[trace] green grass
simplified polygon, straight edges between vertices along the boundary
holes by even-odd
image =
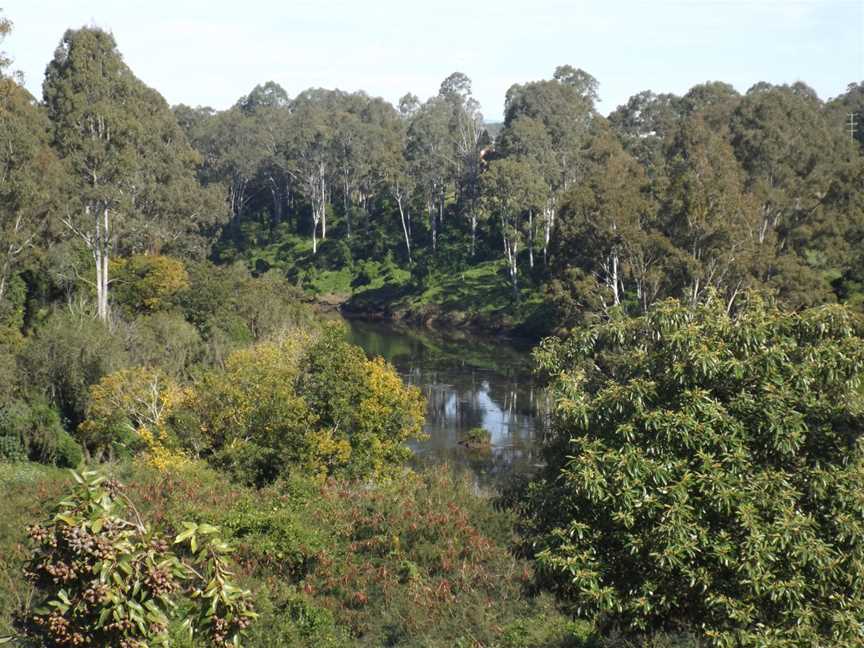
[[[423,287],[419,287],[407,280],[400,283],[387,283],[380,288],[374,287],[353,297],[348,306],[359,311],[379,311],[389,313],[397,319],[439,323],[447,327],[472,326],[481,329],[505,331],[530,336],[543,334],[534,330],[533,320],[537,320],[545,307],[541,291],[526,277],[519,292],[519,299],[515,301],[504,262],[496,260],[481,262],[464,270],[432,273]]]
[[[513,332],[530,337],[538,337],[547,332],[542,326],[549,320],[541,289],[527,274],[520,277],[521,286],[518,301],[514,297],[504,261],[500,259],[473,263],[462,269],[433,269],[420,286],[409,270],[383,259],[357,260],[346,264],[339,251],[342,240],[332,239],[321,243],[318,254],[313,254],[311,239],[283,232],[276,241],[265,245],[249,247],[239,256],[253,272],[276,270],[304,289],[310,296],[328,303],[346,303],[350,311],[389,316],[416,322],[436,323],[449,328],[464,326],[481,329]],[[452,257],[450,250],[442,249],[439,253],[439,261]]]

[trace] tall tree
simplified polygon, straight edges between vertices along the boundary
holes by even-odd
[[[786,300],[797,305],[816,303],[830,296],[830,286],[819,263],[808,253],[809,241],[837,169],[852,158],[854,148],[838,125],[832,125],[822,103],[812,89],[800,83],[789,86],[774,86],[763,83],[751,88],[731,116],[731,139],[735,154],[746,173],[745,188],[756,197],[759,207],[759,243],[776,238],[777,259],[768,274],[779,278],[774,282]],[[786,281],[796,275],[801,281]]]
[[[19,271],[28,253],[49,230],[49,226],[58,214],[62,200],[61,188],[65,180],[62,167],[50,147],[50,125],[43,110],[38,106],[32,96],[11,77],[7,75],[3,63],[9,59],[0,54],[0,320],[3,314],[10,279]],[[0,42],[12,26],[7,20],[0,18]]]
[[[443,220],[448,179],[452,177],[451,170],[455,165],[455,155],[448,132],[449,124],[449,104],[440,97],[433,97],[417,109],[413,115],[408,130],[408,139],[407,152],[411,171],[422,191],[430,225],[432,250],[436,251],[439,231]]]
[[[450,108],[450,117],[449,130],[453,155],[453,179],[458,192],[457,199],[461,206],[463,212],[467,214],[470,225],[471,237],[470,251],[472,258],[475,254],[477,221],[477,204],[480,189],[479,182],[481,163],[481,137],[484,132],[482,115],[479,102],[473,97],[470,79],[462,73],[456,72],[448,76],[442,83],[438,95],[445,100]]]
[[[167,240],[176,240],[180,232],[193,231],[220,220],[217,207],[202,209],[194,197],[191,205],[179,199],[183,194],[197,196],[194,178],[198,158],[185,139],[164,99],[137,79],[122,59],[113,37],[100,29],[67,30],[48,67],[43,88],[45,103],[53,128],[53,144],[72,172],[76,199],[71,202],[63,219],[68,228],[86,245],[94,261],[98,317],[104,321],[108,319],[109,260],[118,250],[118,243],[134,242],[131,232],[145,232],[144,246],[158,248]]]
[[[579,177],[579,153],[586,141],[592,122],[596,115],[594,104],[597,98],[597,81],[587,73],[569,66],[560,66],[555,72],[553,79],[512,86],[507,92],[505,100],[505,123],[501,138],[505,141],[518,120],[529,118],[542,125],[545,136],[521,139],[524,146],[539,145],[545,150],[530,154],[534,157],[551,158],[552,164],[547,177],[549,199],[543,210],[544,232],[544,259],[547,255],[549,243],[554,229],[555,215],[559,200]]]
[[[758,273],[754,263],[765,264],[772,248],[760,236],[757,207],[752,197],[744,191],[744,177],[730,146],[721,136],[709,129],[699,113],[682,123],[669,144],[667,155],[669,159],[669,188],[664,207],[665,226],[669,236],[683,256],[682,281],[683,296],[692,304],[700,302],[711,287],[725,295],[729,309],[738,294],[754,282]]]
[[[321,229],[321,238],[326,240],[326,209],[330,198],[332,177],[334,172],[333,121],[326,105],[329,99],[327,90],[307,90],[297,97],[292,104],[292,117],[285,149],[287,158],[286,164],[288,171],[311,206],[312,214],[312,233],[313,253],[317,253],[319,224]]]
[[[564,198],[558,221],[558,239],[553,249],[553,275],[566,276],[569,267],[574,265],[593,277],[598,284],[601,304],[606,308],[620,305],[628,289],[635,293],[641,307],[645,309],[657,295],[651,278],[654,267],[660,260],[651,252],[650,239],[654,216],[653,206],[648,196],[648,180],[642,168],[634,158],[625,152],[612,131],[604,125],[594,137],[584,154],[586,165],[584,177]]]
[[[518,263],[520,251],[525,237],[525,214],[543,204],[545,189],[541,178],[529,162],[512,158],[504,158],[492,162],[482,178],[483,199],[490,214],[498,220],[514,298],[518,301]]]

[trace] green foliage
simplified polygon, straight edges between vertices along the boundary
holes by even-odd
[[[110,331],[106,325],[92,318],[89,314],[55,310],[29,338],[20,361],[26,380],[35,390],[39,390],[54,404],[58,407],[63,417],[73,429],[83,420],[89,396],[89,388],[107,374],[127,364],[128,357],[121,339]]]
[[[165,256],[151,255],[136,255],[115,261],[111,269],[114,280],[114,302],[131,313],[152,313],[172,308],[175,304],[178,294],[189,288],[189,277],[182,261]]]
[[[130,333],[132,340],[130,352],[134,363],[138,365],[159,367],[167,374],[174,377],[187,377],[192,371],[193,367],[201,361],[205,354],[205,348],[199,331],[180,314],[171,312],[161,312],[137,318],[132,324]]]
[[[232,471],[245,482],[260,484],[270,482],[280,474],[299,469],[323,476],[334,475],[361,477],[385,475],[402,464],[409,454],[405,441],[420,434],[424,404],[418,390],[404,386],[392,367],[380,360],[368,361],[361,350],[346,343],[340,331],[328,328],[318,340],[299,332],[286,333],[279,341],[263,343],[230,355],[223,370],[215,370],[206,375],[196,387],[190,405],[198,428],[202,430],[207,447],[202,450],[216,464]]]
[[[81,474],[73,473],[78,485],[60,504],[46,521],[28,528],[34,548],[26,573],[37,589],[33,604],[21,614],[20,626],[25,635],[41,638],[47,645],[169,645],[169,622],[177,615],[179,597],[186,596],[196,604],[192,611],[185,611],[183,625],[193,637],[201,636],[210,646],[239,645],[239,637],[256,616],[251,606],[250,593],[232,584],[226,560],[231,548],[217,536],[218,528],[209,525],[186,523],[173,542],[189,547],[188,561],[172,551],[166,538],[146,525],[123,492],[122,484],[89,471]]]
[[[467,430],[459,443],[469,449],[478,450],[489,449],[491,442],[491,433],[483,427],[475,427]]]
[[[260,490],[248,489],[199,464],[189,464],[168,472],[129,463],[114,466],[143,520],[173,538],[186,522],[218,524],[222,535],[232,543],[240,570],[237,579],[253,593],[259,618],[248,630],[243,645],[264,647],[419,646],[434,648],[481,645],[556,648],[579,646],[588,629],[571,623],[556,611],[549,596],[528,597],[523,587],[530,578],[530,565],[513,557],[509,550],[512,519],[508,512],[495,510],[468,479],[454,479],[446,469],[419,476],[410,475],[385,485],[331,481],[323,484],[298,476]],[[27,597],[27,586],[19,575],[27,557],[20,539],[22,526],[39,517],[67,490],[68,475],[29,464],[0,465],[0,488],[9,493],[0,503],[0,635],[9,633],[8,617]],[[173,621],[169,626],[174,646],[188,646]],[[180,600],[177,616],[192,610],[194,601]],[[188,553],[174,552],[188,562]]]
[[[274,271],[254,279],[239,263],[225,268],[202,262],[189,264],[190,287],[180,297],[181,308],[188,321],[198,329],[206,345],[207,360],[214,364],[222,364],[231,352],[250,343],[278,335],[281,331],[300,327],[315,328],[312,312],[301,300],[299,290]]]
[[[75,468],[83,461],[83,453],[80,445],[63,428],[56,410],[46,402],[35,399],[29,402],[16,400],[0,408],[0,458],[15,460],[31,460],[68,468]]]
[[[691,310],[674,301],[663,302],[635,320],[616,318],[576,333],[567,341],[548,339],[535,355],[550,377],[557,402],[553,438],[545,454],[548,464],[516,500],[523,533],[522,548],[537,560],[540,584],[554,591],[574,612],[635,634],[664,629],[691,629],[715,645],[858,645],[864,598],[864,447],[860,433],[862,422],[861,380],[864,361],[861,320],[842,307],[830,306],[794,314],[780,311],[751,296],[732,317],[718,298]]]

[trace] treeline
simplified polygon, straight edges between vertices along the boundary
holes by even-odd
[[[55,292],[92,291],[99,318],[108,320],[113,259],[138,254],[166,254],[188,259],[245,260],[257,274],[274,267],[302,286],[306,268],[296,266],[297,236],[308,240],[314,265],[320,251],[334,269],[385,256],[413,273],[414,288],[434,273],[454,273],[490,261],[499,263],[519,302],[520,284],[554,304],[554,323],[564,327],[616,307],[639,313],[662,297],[675,296],[697,303],[713,288],[731,305],[743,289],[764,287],[792,306],[859,299],[864,134],[850,129],[848,115],[864,112],[864,85],[851,83],[847,92],[826,104],[803,82],[788,87],[759,83],[743,94],[719,81],[695,86],[684,97],[642,91],[605,118],[596,111],[599,82],[583,70],[562,65],[550,79],[513,85],[506,94],[503,125],[486,125],[466,75],[454,72],[443,81],[438,94],[423,102],[409,93],[395,106],[364,94],[312,88],[291,99],[277,83],[260,84],[226,111],[169,105],[126,67],[111,35],[94,28],[66,32],[47,70],[39,103],[6,71],[2,83],[3,186],[0,309],[6,319],[39,290],[30,276],[51,276]],[[276,259],[255,259],[255,249],[276,245]],[[51,249],[50,262],[36,252]]]
[[[558,325],[570,325],[616,306],[642,313],[655,301],[672,295],[698,304],[712,287],[731,305],[744,289],[763,288],[795,307],[840,300],[859,300],[862,201],[862,134],[848,128],[848,114],[864,111],[864,91],[859,83],[827,104],[802,82],[787,87],[759,83],[742,95],[726,83],[713,82],[696,86],[682,97],[643,91],[605,118],[596,111],[598,82],[586,72],[565,65],[556,69],[552,79],[515,85],[508,90],[501,127],[487,128],[466,76],[456,72],[442,82],[439,94],[422,103],[410,93],[400,100],[398,108],[364,94],[311,88],[292,99],[274,82],[261,85],[224,112],[178,106],[174,112],[205,161],[199,175],[205,186],[220,185],[230,197],[231,217],[216,251],[220,259],[253,258],[249,251],[299,235],[311,238],[313,251],[333,240],[336,265],[391,255],[417,275],[432,268],[451,272],[500,258],[518,300],[520,278],[554,302]]]

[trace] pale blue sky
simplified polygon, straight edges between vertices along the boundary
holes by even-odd
[[[864,0],[654,0],[634,1],[492,0],[415,2],[411,0],[244,0],[0,0],[15,29],[5,45],[34,95],[41,97],[42,74],[65,28],[93,24],[112,31],[128,64],[142,80],[160,91],[169,102],[226,108],[260,81],[276,80],[292,95],[310,86],[366,91],[394,102],[408,90],[424,98],[435,93],[442,79],[455,70],[468,74],[488,120],[500,118],[505,90],[513,83],[550,77],[556,65],[568,63],[586,70],[600,80],[601,111],[606,114],[641,89],[682,94],[692,85],[708,80],[728,81],[742,92],[759,79],[779,84],[804,80],[825,99],[841,93],[849,82],[864,80]]]

